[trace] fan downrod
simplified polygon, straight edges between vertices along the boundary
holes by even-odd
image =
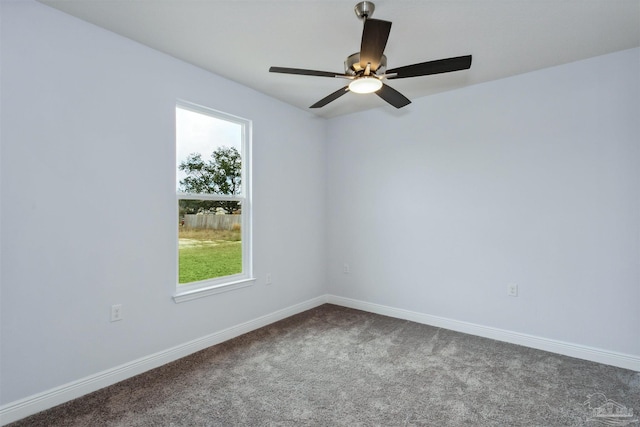
[[[362,20],[366,20],[372,16],[375,9],[374,3],[369,1],[364,1],[357,3],[355,7],[354,6],[354,11],[358,18]]]

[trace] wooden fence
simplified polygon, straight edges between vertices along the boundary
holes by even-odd
[[[233,215],[197,214],[186,214],[184,217],[183,227],[201,229],[205,228],[212,229],[232,230],[235,224],[241,225],[241,215]]]

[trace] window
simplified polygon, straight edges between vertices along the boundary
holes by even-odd
[[[179,302],[246,286],[252,284],[251,241],[250,155],[251,121],[185,102],[179,102],[176,107],[176,178],[178,242],[177,246],[178,262],[177,290],[174,300]]]

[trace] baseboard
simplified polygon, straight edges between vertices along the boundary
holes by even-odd
[[[326,296],[320,296],[261,317],[174,347],[130,362],[32,396],[4,405],[0,409],[0,425],[5,425],[41,411],[66,402],[171,362],[196,352],[268,325],[275,322],[326,303]]]
[[[333,304],[470,334],[596,362],[640,372],[640,357],[524,334],[421,313],[332,295],[324,295],[206,336],[142,358],[26,398],[5,405],[0,408],[0,425],[7,424],[74,399],[189,355],[196,352],[268,325],[275,322],[326,303]]]
[[[327,295],[327,302],[333,304],[420,323],[510,343],[586,360],[618,367],[640,372],[640,357],[626,354],[618,353],[591,347],[500,329],[411,311],[333,295]]]

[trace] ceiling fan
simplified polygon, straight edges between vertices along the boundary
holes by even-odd
[[[470,68],[472,59],[471,55],[450,58],[414,64],[387,70],[387,59],[384,52],[391,28],[391,22],[370,18],[375,8],[374,4],[369,1],[361,1],[354,8],[356,14],[364,23],[360,51],[349,56],[344,63],[345,73],[338,73],[294,68],[276,67],[270,67],[269,72],[301,75],[343,78],[351,80],[348,85],[336,91],[310,106],[310,108],[320,108],[337,99],[348,92],[363,93],[374,93],[387,102],[397,108],[401,108],[412,102],[396,90],[384,83],[385,80],[414,77],[458,71]]]

